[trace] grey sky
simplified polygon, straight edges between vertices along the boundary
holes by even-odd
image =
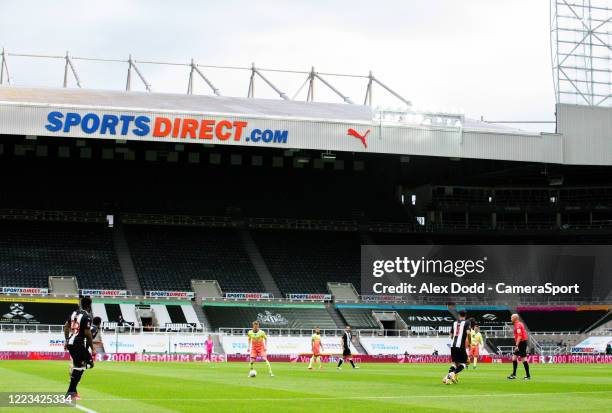
[[[548,0],[480,0],[318,1],[258,1],[228,0],[222,1],[43,1],[3,0],[0,18],[0,45],[11,51],[24,53],[63,54],[68,49],[75,56],[125,58],[130,52],[138,59],[188,62],[191,57],[202,63],[248,66],[252,61],[262,67],[308,70],[312,64],[320,71],[365,74],[371,69],[376,76],[420,107],[445,109],[460,108],[470,117],[492,119],[553,119],[554,98],[550,61]],[[38,62],[24,58],[12,58],[9,62],[12,79],[16,85],[60,86],[63,73],[63,61]],[[77,65],[85,87],[118,89],[124,87],[126,66],[118,64],[103,64],[78,61]],[[156,91],[183,93],[187,89],[187,68],[143,66],[142,70]],[[246,95],[248,72],[224,72],[211,70],[206,73],[226,95]],[[334,80],[341,90],[357,102],[363,101],[365,81]],[[269,74],[290,96],[297,90],[304,77]],[[399,102],[377,89],[374,97],[377,104],[399,106]],[[339,101],[319,85],[316,97],[328,101]],[[274,97],[260,82],[256,91],[260,97]],[[209,93],[200,81],[195,88],[197,93]],[[536,129],[551,129],[540,125]]]

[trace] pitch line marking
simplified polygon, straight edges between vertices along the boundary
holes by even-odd
[[[87,413],[98,413],[97,411],[90,409],[79,404],[75,404],[75,407],[78,409]]]
[[[612,393],[612,390],[608,391],[605,390],[601,391],[567,392],[558,393],[554,392],[538,393],[507,393],[485,394],[478,394],[430,395],[373,396],[324,397],[326,396],[316,397],[276,398],[249,398],[248,401],[299,401],[303,400],[307,401],[344,400],[377,400],[410,399],[419,398],[423,399],[430,398],[457,398],[488,397],[506,397],[529,396],[550,396],[562,394],[577,394],[605,394]],[[244,401],[244,398],[109,398],[90,398],[91,401],[195,401],[193,402],[206,401],[212,402],[219,401]],[[87,411],[95,413],[97,413],[90,410]]]

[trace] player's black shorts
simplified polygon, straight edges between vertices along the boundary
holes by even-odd
[[[527,341],[521,341],[516,349],[515,348],[514,355],[517,356],[522,357],[526,357],[527,355]]]
[[[91,355],[87,349],[83,344],[74,344],[72,345],[68,345],[67,348],[73,362],[73,366],[79,368],[85,367],[91,359]]]
[[[349,347],[344,347],[343,350],[343,356],[345,357],[350,356],[352,355],[351,351]]]
[[[453,363],[466,364],[468,359],[468,356],[465,348],[453,347],[451,347],[451,359]]]

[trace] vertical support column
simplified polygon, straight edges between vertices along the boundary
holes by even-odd
[[[435,224],[436,222],[436,215],[435,211],[428,211],[427,214],[427,218],[428,222],[426,223],[431,224]]]
[[[126,84],[126,91],[130,91],[131,89],[131,77],[133,62],[131,54],[129,55],[128,64],[128,68]]]
[[[69,59],[69,55],[68,51],[66,51],[65,60],[65,66],[63,82],[63,88],[67,88],[68,86],[68,79]]]
[[[309,86],[307,96],[307,101],[310,102],[314,101],[314,90],[315,72],[314,65],[313,67],[312,65],[311,70],[309,77]]]
[[[556,212],[556,226],[557,228],[561,228],[562,224],[562,217],[561,212]]]
[[[5,71],[6,73],[7,84],[10,84],[10,79],[7,62],[7,55],[5,49],[3,48],[1,53],[0,70],[0,85],[4,84],[4,75]]]
[[[190,71],[188,83],[187,94],[193,94],[193,83],[194,65],[194,61],[192,57],[190,65]]]
[[[496,212],[492,212],[491,215],[491,228],[493,229],[497,229],[497,214]]]
[[[364,101],[364,105],[371,106],[372,106],[372,91],[373,75],[371,70],[368,77],[368,82],[366,90],[366,93]]]
[[[465,217],[465,227],[466,229],[469,228],[469,213],[467,210],[464,215]]]
[[[252,64],[250,80],[249,85],[248,93],[247,97],[250,98],[254,98],[254,89],[255,83],[254,85],[255,73],[255,66],[254,61]]]

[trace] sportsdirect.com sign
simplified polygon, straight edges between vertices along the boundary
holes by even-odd
[[[53,133],[61,132],[68,133],[76,131],[88,135],[98,135],[112,137],[130,136],[143,137],[168,138],[191,140],[214,141],[228,141],[261,143],[288,144],[289,130],[275,130],[250,127],[248,121],[223,119],[218,120],[186,117],[174,117],[119,114],[105,114],[52,111],[47,114],[47,121],[44,126],[47,131]]]

